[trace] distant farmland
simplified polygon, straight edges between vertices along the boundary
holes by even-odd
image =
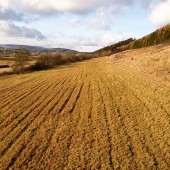
[[[159,46],[141,50],[125,52],[108,57],[62,66],[52,70],[20,75],[4,76],[0,77],[0,169],[56,169],[100,169],[143,170],[157,169],[168,170],[170,167],[170,76],[169,66],[170,46],[165,47]]]

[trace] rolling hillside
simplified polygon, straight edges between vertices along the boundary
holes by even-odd
[[[139,170],[143,169],[148,170],[154,169],[165,170],[169,170],[170,164],[170,128],[169,124],[170,116],[170,95],[169,91],[170,87],[170,45],[160,45],[158,46],[135,50],[131,50],[110,56],[72,64],[59,67],[55,69],[27,74],[0,77],[0,141],[0,170],[15,169],[37,170],[42,169],[80,169]]]
[[[77,53],[79,52],[74,50],[62,48],[47,48],[36,46],[21,45],[7,44],[0,44],[0,48],[9,49],[15,50],[16,49],[21,49],[19,48],[25,49],[32,52],[54,52],[65,53],[69,53],[69,52],[73,53]]]
[[[115,44],[105,47],[94,52],[94,53],[101,54],[104,56],[114,54],[112,53],[117,53],[127,49],[127,47],[131,42],[136,41],[132,38],[129,38],[129,39],[122,41],[119,42]]]

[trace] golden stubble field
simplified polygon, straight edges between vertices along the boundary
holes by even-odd
[[[169,62],[170,52],[170,46],[160,46],[145,49],[126,52],[108,57],[63,66],[56,69],[21,75],[16,75],[0,77],[0,170],[12,169],[33,170],[48,169],[109,169],[132,170],[151,170],[156,169],[169,170],[170,166],[170,81],[169,79],[170,73],[167,66]]]

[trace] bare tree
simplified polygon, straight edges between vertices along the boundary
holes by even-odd
[[[16,52],[14,56],[15,57],[15,61],[13,65],[12,66],[14,72],[19,73],[23,73],[24,71],[25,66],[28,64],[29,56],[30,56],[30,52],[24,49],[20,49],[16,50]]]

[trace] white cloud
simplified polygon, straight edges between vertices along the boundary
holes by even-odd
[[[128,7],[123,5],[121,6],[120,6],[117,4],[111,4],[111,5],[106,7],[106,6],[101,7],[97,9],[96,10],[96,17],[89,20],[88,20],[87,24],[94,28],[97,28],[103,30],[110,30],[111,26],[119,14],[125,13],[127,11]]]
[[[74,27],[79,23],[80,23],[80,20],[78,19],[71,19],[70,21],[69,19],[69,24]]]
[[[12,8],[16,9],[20,11],[23,11],[27,13],[30,13],[38,15],[47,14],[45,15],[57,14],[62,12],[79,13],[85,13],[91,11],[93,11],[102,6],[119,5],[127,5],[131,4],[133,0],[86,0],[84,1],[76,0],[35,0],[6,0],[6,4],[4,1],[1,5],[8,6],[8,8]]]
[[[73,49],[80,51],[94,51],[103,47],[105,47],[112,44],[116,43],[125,39],[126,38],[128,38],[121,34],[118,34],[114,33],[116,34],[111,34],[96,36],[92,37],[88,36],[83,36],[75,37],[72,39],[68,39],[63,41],[65,42],[60,41],[59,43],[53,41],[53,44],[56,44],[56,46],[65,47]]]
[[[99,44],[100,47],[104,47],[109,45],[114,44],[125,39],[124,35],[120,34],[106,34],[108,35],[104,35],[103,38],[102,36]]]
[[[116,4],[112,4],[112,5],[106,7],[106,6],[101,7],[96,10],[97,15],[103,17],[101,16],[106,16],[106,15],[110,16],[114,17],[113,16],[118,14],[123,13],[127,10],[127,6],[125,5],[119,6],[121,5]]]
[[[22,27],[16,25],[12,23],[5,22],[1,22],[0,25],[0,36],[3,37],[18,37],[33,38],[38,40],[42,40],[46,38],[41,32],[37,30],[32,28]]]
[[[93,27],[104,30],[106,30],[110,29],[109,23],[108,25],[104,20],[103,20],[96,18],[94,19],[92,19],[88,21],[88,24]]]
[[[152,7],[155,3],[159,3],[157,2],[162,0],[143,0],[141,1],[141,5],[143,8],[147,8],[145,9]]]
[[[10,9],[5,9],[0,6],[0,20],[4,20],[7,21],[5,20],[14,21],[27,21],[27,18],[23,13],[15,11],[16,10]]]
[[[154,24],[160,26],[162,26],[166,24],[170,23],[170,0],[166,0],[162,1],[152,6],[151,11],[149,18],[149,21]]]
[[[4,8],[4,9],[8,7],[8,1],[4,0],[0,0],[0,8]]]

